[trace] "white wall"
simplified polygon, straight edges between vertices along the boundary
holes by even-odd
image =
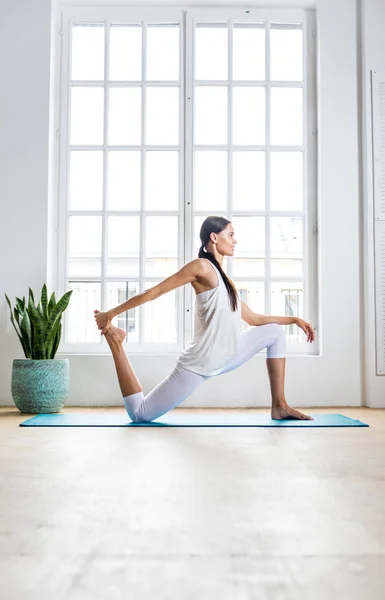
[[[43,284],[46,276],[47,246],[48,141],[50,38],[51,5],[49,0],[16,0],[0,3],[0,77],[1,83],[0,106],[0,326],[2,333],[0,337],[0,404],[11,404],[10,385],[12,358],[24,358],[20,343],[9,320],[9,310],[5,301],[4,292],[13,300],[16,295],[27,295],[29,285],[35,290]]]
[[[363,284],[365,303],[365,393],[367,405],[373,407],[385,407],[385,376],[376,376],[375,333],[374,264],[373,215],[373,178],[372,145],[371,92],[371,71],[385,71],[385,3],[381,0],[362,0],[360,7],[361,15],[362,56],[361,73],[362,89],[361,93],[362,109],[362,166],[363,228]]]
[[[319,333],[322,337],[322,357],[288,357],[286,375],[287,400],[296,406],[357,406],[362,404],[362,366],[360,329],[362,309],[360,303],[358,145],[356,31],[356,8],[350,0],[321,0],[317,6],[318,31],[319,145],[319,168],[320,310]],[[47,278],[47,262],[52,252],[46,245],[49,170],[50,6],[49,0],[35,0],[32,7],[25,1],[16,0],[7,6],[5,18],[1,18],[0,57],[2,82],[7,82],[6,110],[0,110],[1,149],[0,174],[1,219],[0,224],[0,298],[6,290],[10,296],[25,294],[29,286],[38,290]],[[257,356],[237,370],[209,381],[196,391],[183,405],[268,406],[270,397],[265,362],[261,356]],[[71,392],[67,404],[89,405],[122,404],[111,356],[83,356],[70,356]],[[10,383],[12,359],[24,357],[9,320],[6,303],[0,302],[0,322],[4,332],[0,342],[0,404],[11,405]],[[150,356],[129,356],[146,392],[168,374],[175,362],[175,356],[158,357]]]

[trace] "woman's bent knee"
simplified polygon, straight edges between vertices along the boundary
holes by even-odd
[[[267,346],[267,358],[286,358],[286,335],[284,330],[282,326],[276,323],[271,323],[264,326],[269,335],[271,335],[273,342]]]
[[[146,423],[151,422],[152,419],[149,419],[144,417],[137,413],[138,414],[134,414],[131,418],[133,422],[138,423]],[[139,410],[138,412],[140,412]]]
[[[283,329],[282,325],[275,323],[271,323],[264,325],[263,325],[259,327],[264,327],[269,333],[270,334],[279,336],[284,335],[285,335],[284,329]]]
[[[129,396],[124,399],[126,408],[129,415],[132,420],[137,423],[150,422],[163,415],[180,404],[185,399],[204,381],[209,378],[195,373],[180,367],[176,366],[167,377],[145,396],[137,394]]]
[[[155,417],[149,417],[146,413],[145,406],[144,402],[133,415],[129,417],[131,418],[133,422],[138,423],[147,423],[152,421]]]
[[[136,415],[144,399],[143,391],[141,391],[130,395],[123,398],[125,407],[129,417],[132,421],[136,422]]]

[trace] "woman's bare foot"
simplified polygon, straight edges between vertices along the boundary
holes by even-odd
[[[123,329],[116,327],[111,324],[105,334],[104,334],[107,340],[116,341],[117,341],[121,344],[123,343],[126,337],[126,333]]]
[[[272,406],[271,413],[271,418],[275,420],[290,419],[313,420],[313,417],[304,414],[297,410],[292,408],[285,402]]]

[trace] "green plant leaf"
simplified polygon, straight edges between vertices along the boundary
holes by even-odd
[[[20,315],[16,307],[14,307],[14,317],[20,328]]]
[[[29,317],[26,309],[25,308],[23,315],[20,327],[23,338],[25,345],[27,358],[32,358],[32,354],[31,333],[31,326]]]
[[[27,359],[27,354],[23,339],[19,331],[16,327],[12,312],[12,308],[11,303],[7,295],[5,293],[6,300],[8,304],[10,311],[10,319],[13,326],[17,334],[23,349],[24,353]]]
[[[52,358],[54,358],[57,352],[60,343],[62,328],[62,326],[60,322],[56,337],[52,352]]]
[[[21,315],[22,316],[25,309],[25,299],[21,300],[20,298],[16,297],[16,301],[18,309]]]
[[[56,301],[55,292],[53,292],[50,298],[48,306],[48,316],[49,316],[53,309],[56,304]]]
[[[35,301],[33,292],[31,288],[29,286],[29,298],[32,299],[33,304],[35,304]]]
[[[51,312],[48,320],[46,334],[48,338],[51,335],[56,319],[61,319],[62,314],[67,307],[69,303],[73,290],[72,290],[65,293],[55,305]]]
[[[39,302],[36,308],[37,308],[39,314],[41,318],[43,323],[45,324],[45,321],[43,311],[39,300]]]
[[[43,284],[41,295],[41,302],[43,313],[43,318],[45,323],[47,323],[48,319],[48,307],[47,288],[45,283]]]
[[[52,354],[53,348],[55,344],[56,335],[60,325],[60,319],[57,319],[52,329],[51,333],[47,336],[46,343],[46,352],[47,358],[53,358]]]
[[[31,340],[30,345],[31,343],[31,358],[34,358],[33,354],[33,350],[35,337],[35,328],[30,318],[31,335],[30,340]],[[27,313],[28,315],[28,307],[26,307]],[[29,319],[29,314],[28,317]]]
[[[32,324],[34,328],[34,334],[32,344],[32,359],[46,359],[45,344],[45,328],[44,323],[37,309],[34,305],[30,296],[28,306],[28,314]]]

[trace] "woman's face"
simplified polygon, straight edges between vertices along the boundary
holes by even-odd
[[[218,251],[223,255],[228,256],[234,256],[235,245],[237,242],[234,235],[234,229],[231,223],[229,223],[224,230],[223,230],[218,234],[216,234],[216,246]]]

